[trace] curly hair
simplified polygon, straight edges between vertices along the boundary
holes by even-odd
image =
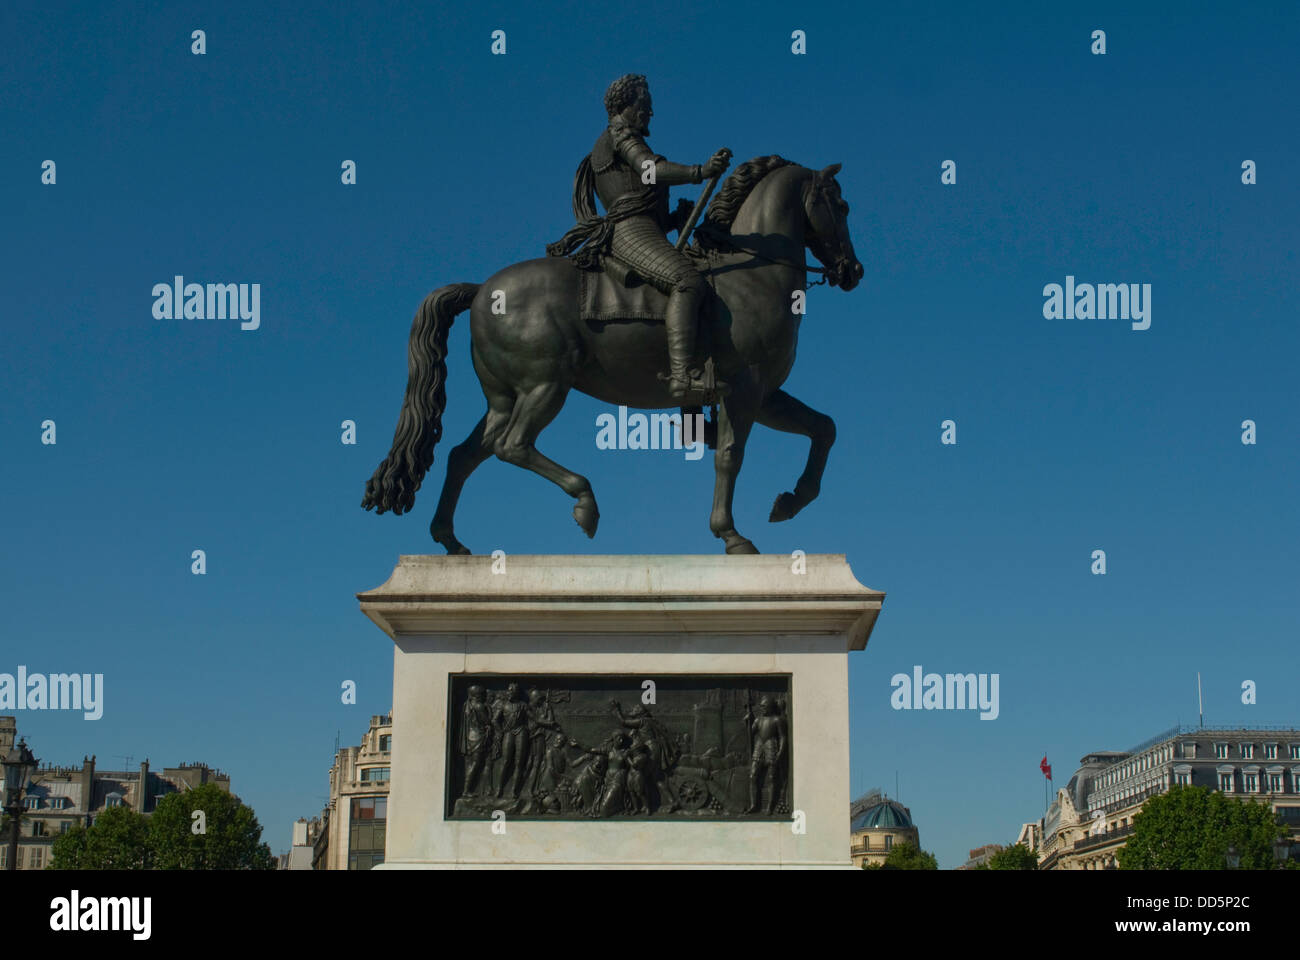
[[[609,86],[604,96],[604,103],[608,116],[613,117],[619,114],[629,106],[633,104],[642,90],[648,91],[648,84],[646,75],[626,74],[613,81]]]

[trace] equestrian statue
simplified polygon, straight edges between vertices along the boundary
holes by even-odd
[[[793,491],[777,496],[768,520],[788,521],[816,497],[835,433],[834,421],[781,390],[794,363],[808,271],[822,273],[824,283],[851,291],[864,275],[847,228],[848,208],[836,179],[839,163],[815,171],[774,155],[742,162],[720,186],[702,222],[691,231],[732,155],[721,148],[704,164],[682,165],[654,153],[647,144],[653,102],[645,76],[628,74],[612,82],[603,99],[609,122],[576,172],[572,196],[576,225],[547,249],[547,257],[510,265],[482,282],[449,284],[430,293],[414,317],[408,349],[408,381],[391,450],[367,483],[362,506],[380,513],[410,511],[442,434],[448,333],[456,316],[469,309],[472,359],[488,408],[466,439],[450,450],[442,492],[429,530],[451,555],[471,552],[454,535],[454,513],[464,483],[490,455],[550,479],[576,501],[572,515],[589,538],[595,535],[600,514],[589,480],[546,457],[535,444],[573,388],[610,404],[647,409],[715,407],[709,440],[715,451],[715,486],[709,527],[730,555],[759,552],[735,527],[731,504],[749,433],[755,423],[810,438],[809,457]],[[695,206],[683,200],[669,212],[669,186],[710,181]],[[807,265],[805,249],[823,265]]]

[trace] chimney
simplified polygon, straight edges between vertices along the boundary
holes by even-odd
[[[148,811],[149,763],[147,757],[140,765],[138,786],[135,806],[136,812],[143,814]]]

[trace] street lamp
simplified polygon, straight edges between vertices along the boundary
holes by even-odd
[[[21,814],[23,794],[29,786],[32,774],[38,762],[25,743],[25,740],[20,740],[9,752],[3,761],[6,803],[5,808],[11,819],[11,831],[7,861],[7,870],[17,870],[19,832],[19,822]]]
[[[1289,858],[1291,849],[1291,842],[1289,836],[1281,836],[1276,839],[1274,843],[1274,854],[1275,860],[1280,867]]]
[[[1226,865],[1227,869],[1238,869],[1240,866],[1240,856],[1237,848],[1235,844],[1230,844],[1227,849],[1226,854]]]

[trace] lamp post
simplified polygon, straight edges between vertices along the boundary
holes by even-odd
[[[29,785],[32,773],[38,762],[25,743],[25,740],[20,740],[9,752],[3,761],[6,802],[5,811],[11,817],[11,830],[7,861],[7,870],[17,870],[19,832],[19,822],[21,814],[23,794]]]
[[[1240,866],[1240,856],[1237,848],[1235,844],[1230,844],[1227,849],[1226,854],[1226,865],[1227,869],[1238,869]]]
[[[1291,850],[1291,842],[1289,836],[1281,836],[1276,839],[1274,843],[1274,857],[1280,869],[1285,863],[1285,861],[1289,859]]]

